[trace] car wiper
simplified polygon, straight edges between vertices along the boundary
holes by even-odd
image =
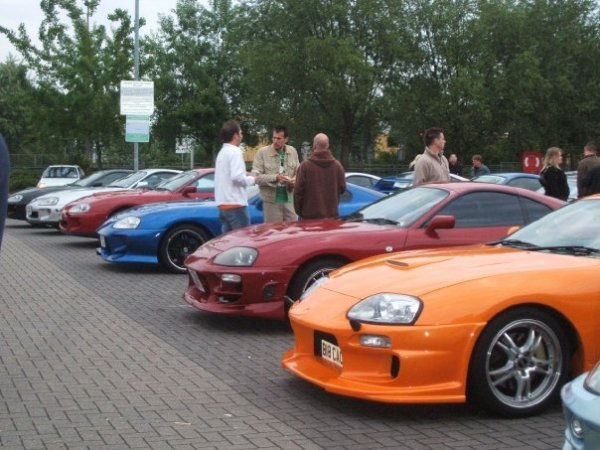
[[[351,222],[363,222],[376,224],[383,225],[397,225],[400,224],[396,221],[390,219],[384,218],[365,218],[361,216],[355,217],[350,216],[346,219]]]
[[[502,244],[500,245],[511,247],[523,249],[537,249],[537,246],[528,242],[515,239],[504,239],[496,241],[490,242],[489,245],[493,245]]]
[[[390,219],[384,218],[366,218],[362,220],[364,222],[377,224],[384,225],[388,224],[391,225],[398,225],[398,222]]]
[[[363,219],[363,215],[362,214],[358,212],[355,212],[343,218],[348,221],[360,221]]]
[[[537,251],[551,251],[570,254],[575,255],[582,255],[586,256],[596,254],[600,254],[600,249],[585,246],[575,245],[558,245],[554,246],[550,246],[536,247],[530,250]]]

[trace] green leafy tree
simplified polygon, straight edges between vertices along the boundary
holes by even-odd
[[[481,66],[495,67],[486,80],[486,99],[494,102],[492,110],[497,134],[504,132],[513,155],[530,148],[543,150],[552,145],[580,148],[587,138],[598,132],[598,116],[600,112],[600,67],[596,62],[600,56],[600,41],[597,5],[593,1],[583,0],[558,1],[537,0],[530,2],[505,1],[500,3],[490,1],[482,3],[481,18],[477,32],[486,42],[485,51],[480,54]]]
[[[278,122],[286,123],[303,140],[309,140],[317,132],[326,131],[334,141],[340,141],[340,159],[347,166],[353,151],[359,151],[364,146],[354,140],[366,139],[372,140],[374,129],[380,128],[381,110],[379,103],[384,88],[402,55],[403,46],[396,44],[404,39],[403,16],[403,2],[379,0],[307,0],[300,2],[292,0],[255,0],[244,3],[244,12],[236,31],[245,41],[240,57],[245,69],[244,75],[246,96],[243,100],[243,109],[259,123],[266,126]]]
[[[27,71],[26,66],[19,64],[14,58],[10,58],[5,62],[0,64],[0,132],[4,137],[11,152],[14,153],[19,152],[26,145],[25,142],[34,127],[31,118],[32,98],[34,89],[31,83],[27,78]]]
[[[223,122],[233,114],[234,107],[230,99],[231,85],[234,64],[227,56],[225,32],[233,14],[230,1],[212,1],[212,10],[202,6],[195,0],[181,0],[174,11],[175,15],[161,18],[159,31],[145,41],[144,52],[143,73],[155,81],[156,110],[153,134],[163,148],[173,151],[179,139],[192,137],[196,144],[197,155],[204,158],[206,163],[212,163],[214,150],[219,148],[218,132]]]
[[[123,79],[131,79],[132,22],[126,10],[117,9],[108,18],[115,26],[110,35],[105,26],[89,24],[101,0],[84,0],[81,7],[76,0],[45,0],[40,3],[45,18],[39,28],[40,49],[33,45],[23,26],[16,32],[0,27],[0,32],[4,33],[21,54],[32,77],[35,88],[32,113],[37,126],[32,131],[40,149],[50,153],[60,151],[71,161],[96,156],[101,167],[103,150],[122,143],[123,128],[122,119],[119,115],[119,82]],[[63,15],[69,19],[69,25],[62,22]]]
[[[584,0],[487,1],[459,0],[448,2],[440,0],[413,0],[411,4],[410,25],[414,52],[406,63],[407,70],[397,72],[398,76],[388,87],[387,96],[398,108],[390,113],[393,137],[419,152],[422,145],[419,133],[430,125],[442,126],[446,131],[448,152],[458,152],[467,162],[473,153],[483,153],[489,162],[516,161],[523,150],[534,148],[543,149],[552,145],[571,146],[584,143],[585,137],[598,128],[598,85],[600,74],[597,63],[599,39],[597,10],[592,1]]]

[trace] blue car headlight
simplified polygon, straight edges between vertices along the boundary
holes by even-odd
[[[20,202],[23,198],[23,195],[19,194],[16,194],[9,197],[8,198],[8,203],[16,203]]]
[[[600,362],[590,371],[585,379],[584,384],[585,388],[594,393],[600,395]]]
[[[113,224],[113,228],[118,229],[134,229],[138,227],[141,221],[142,220],[138,217],[134,216],[128,216],[126,217],[121,219],[117,221]]]
[[[409,325],[414,323],[418,317],[422,309],[422,303],[420,299],[411,296],[392,293],[378,293],[367,298],[354,305],[347,314],[348,319],[367,323],[397,325]]]
[[[257,259],[258,253],[256,249],[247,247],[234,247],[223,252],[216,256],[213,261],[214,265],[231,266],[239,266],[248,267],[253,265]]]

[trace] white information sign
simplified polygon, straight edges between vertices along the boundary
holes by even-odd
[[[175,151],[176,153],[181,154],[190,153],[192,150],[194,141],[193,138],[189,137],[183,137],[185,138],[178,139]]]
[[[143,115],[148,116],[153,114],[154,108],[154,81],[134,81],[122,80],[120,86],[120,115]]]

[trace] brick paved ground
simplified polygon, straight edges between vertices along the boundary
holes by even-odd
[[[8,221],[0,260],[0,447],[8,449],[128,449],[141,448],[164,449],[382,449],[556,449],[562,444],[563,423],[558,403],[542,416],[518,420],[498,419],[464,405],[381,405],[330,395],[284,372],[279,366],[280,355],[292,344],[293,334],[282,324],[264,321],[214,317],[187,308],[181,298],[186,282],[186,276],[166,274],[152,268],[109,265],[95,255],[95,240],[63,236],[54,230],[32,228],[24,222]]]

